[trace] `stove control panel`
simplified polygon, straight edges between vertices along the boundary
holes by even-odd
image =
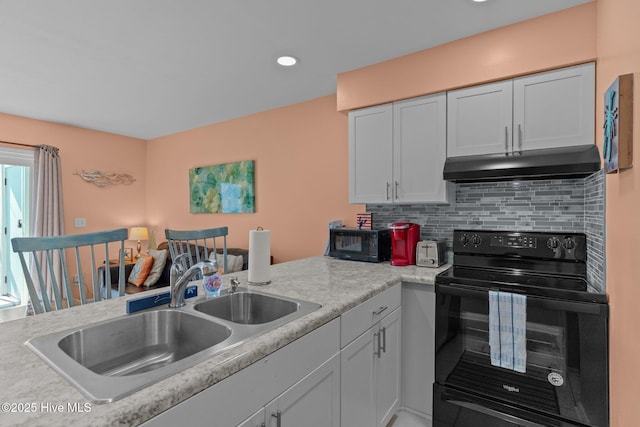
[[[491,246],[502,247],[525,248],[536,248],[538,243],[537,237],[530,236],[516,235],[493,235],[491,242]]]
[[[582,233],[534,232],[530,232],[475,230],[454,230],[454,238],[453,245],[454,253],[467,254],[513,256],[532,258],[539,258],[576,261],[586,261],[586,236]]]

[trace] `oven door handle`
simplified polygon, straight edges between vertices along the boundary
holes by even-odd
[[[547,427],[544,425],[527,420],[489,408],[485,407],[481,405],[469,402],[456,400],[446,400],[446,402],[472,410],[510,423],[525,427]]]
[[[507,422],[525,427],[545,427],[545,425],[541,424],[522,418],[518,416],[502,412],[498,410],[471,401],[465,397],[463,393],[455,392],[457,391],[449,389],[443,391],[440,398],[445,402],[458,406],[502,420]]]
[[[593,302],[582,302],[562,300],[527,295],[528,300],[530,299],[534,300],[537,307],[557,311],[562,311],[596,315],[608,314],[607,305]],[[465,296],[488,299],[488,291],[495,289],[489,288],[473,288],[465,285],[457,284],[450,285],[446,284],[436,284],[436,295],[437,293],[459,296]]]

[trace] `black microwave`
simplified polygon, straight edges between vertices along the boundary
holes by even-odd
[[[371,262],[382,262],[390,259],[391,255],[391,235],[389,229],[369,229],[347,228],[339,228],[335,229],[330,229],[330,243],[329,256],[341,259]]]

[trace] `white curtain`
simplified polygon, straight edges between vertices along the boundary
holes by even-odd
[[[58,148],[52,146],[43,145],[35,147],[32,180],[31,204],[30,219],[32,237],[58,236],[64,234],[64,221],[62,195],[61,162]],[[60,287],[62,275],[62,269],[59,261],[53,260],[58,267],[54,274],[56,278],[56,282]],[[50,277],[48,271],[44,278],[47,284],[47,291],[50,301],[52,293]],[[39,261],[41,266],[45,265],[47,259],[43,256]],[[32,271],[36,270],[32,266]]]

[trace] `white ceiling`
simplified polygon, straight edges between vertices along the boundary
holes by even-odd
[[[467,0],[47,0],[0,0],[0,112],[148,139],[334,93],[337,74],[498,27],[587,2],[592,0],[489,0],[483,4]],[[274,62],[280,54],[291,54],[301,59],[297,66],[283,69]]]

